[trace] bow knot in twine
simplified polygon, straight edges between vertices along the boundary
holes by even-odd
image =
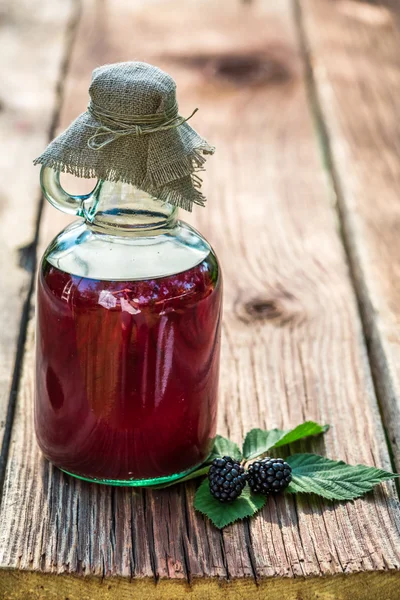
[[[164,131],[178,127],[193,117],[198,109],[196,108],[189,117],[185,118],[179,115],[178,111],[178,107],[176,102],[169,108],[165,112],[146,115],[126,115],[108,111],[98,106],[91,100],[87,110],[101,125],[97,127],[95,133],[91,135],[87,142],[87,146],[93,150],[99,150],[110,143],[121,137],[131,135],[138,137],[149,134]]]

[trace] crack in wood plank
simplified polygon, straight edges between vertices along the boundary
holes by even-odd
[[[0,170],[5,187],[4,192],[0,186],[0,210],[3,214],[0,223],[0,239],[7,244],[0,252],[3,292],[0,296],[0,307],[3,318],[7,325],[0,338],[0,355],[2,367],[0,374],[0,418],[5,415],[0,427],[0,495],[3,487],[4,473],[19,386],[27,328],[31,310],[31,300],[34,287],[34,276],[36,269],[36,250],[42,206],[42,202],[35,171],[32,167],[23,178],[19,178],[19,165],[32,160],[32,152],[37,152],[42,144],[53,137],[55,125],[61,105],[63,82],[67,67],[73,35],[79,17],[77,0],[70,0],[58,9],[54,2],[51,10],[49,4],[41,2],[37,9],[23,0],[16,2],[6,2],[3,7],[0,35],[4,36],[3,44],[6,49],[3,53],[4,61],[0,67],[4,79],[18,68],[20,85],[16,85],[6,101],[1,102],[1,117],[0,130],[6,145]],[[42,62],[51,47],[53,60],[48,60],[40,76],[38,72],[33,90],[26,90],[30,79],[23,74],[33,66]],[[19,103],[19,95],[32,98],[26,105]],[[26,198],[34,195],[38,200],[34,203],[26,203]],[[52,31],[41,17],[47,12],[47,20],[53,26]],[[12,27],[11,38],[8,38],[7,24]],[[18,227],[14,226],[18,216]]]
[[[342,1],[336,3],[308,1],[301,4],[296,0],[296,14],[304,56],[307,64],[307,82],[325,165],[336,197],[340,228],[358,300],[375,388],[387,432],[386,441],[394,470],[400,470],[400,373],[396,365],[400,356],[396,339],[400,338],[398,301],[397,268],[400,258],[398,250],[396,225],[399,221],[397,205],[399,186],[397,108],[394,99],[400,84],[395,76],[398,71],[400,14],[398,4],[386,0],[374,6],[362,2]],[[338,49],[334,66],[329,49],[336,45]],[[323,28],[328,35],[323,38],[318,34],[321,23],[330,25]],[[400,495],[400,483],[397,488]]]

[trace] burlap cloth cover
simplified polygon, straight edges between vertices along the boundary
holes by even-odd
[[[200,190],[201,180],[195,172],[202,170],[206,154],[212,154],[215,150],[190,127],[183,117],[179,116],[176,101],[176,84],[170,76],[158,68],[142,62],[126,62],[99,67],[93,71],[91,84],[89,89],[90,99],[88,110],[79,116],[68,128],[49,144],[45,151],[33,162],[81,177],[126,182],[134,185],[160,199],[191,211],[193,203],[204,205],[205,199]]]

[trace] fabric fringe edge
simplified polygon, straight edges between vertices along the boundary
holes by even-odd
[[[212,155],[216,149],[206,143],[192,152],[184,161],[178,161],[147,174],[144,180],[139,181],[129,173],[112,168],[89,167],[58,160],[48,156],[44,153],[33,161],[34,166],[39,164],[77,177],[86,179],[95,178],[115,182],[120,181],[137,187],[163,201],[191,212],[193,204],[204,206],[207,200],[200,189],[203,180],[196,174],[204,169],[203,165],[206,161],[204,154]],[[169,187],[186,177],[190,177],[192,186],[185,195],[178,190]]]

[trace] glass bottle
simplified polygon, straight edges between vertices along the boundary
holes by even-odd
[[[35,423],[38,442],[45,456],[60,469],[82,479],[117,485],[150,485],[174,480],[188,473],[208,457],[216,431],[222,285],[220,268],[215,254],[206,240],[193,228],[177,218],[177,208],[159,200],[129,184],[99,180],[92,194],[72,197],[60,186],[59,171],[42,166],[41,183],[46,199],[57,208],[81,218],[65,228],[51,243],[42,258],[38,277]]]

